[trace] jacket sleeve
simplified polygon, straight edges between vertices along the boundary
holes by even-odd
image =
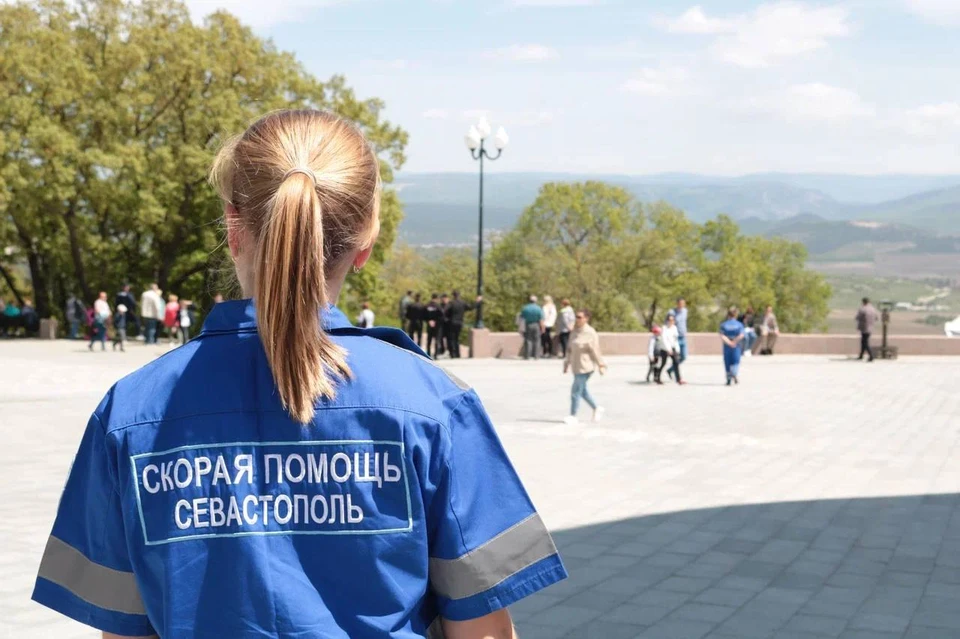
[[[125,636],[147,636],[155,633],[147,616],[129,554],[123,522],[121,500],[115,477],[116,468],[111,470],[104,429],[95,414],[89,421],[62,495],[55,522],[42,559],[32,599],[37,602],[75,620],[104,631]]]
[[[441,448],[442,471],[436,484],[427,487],[432,505],[428,515],[430,585],[437,598],[441,616],[456,621],[478,618],[505,607],[566,577],[566,572],[550,534],[536,511],[498,438],[491,422],[475,393],[469,390],[451,413]]]

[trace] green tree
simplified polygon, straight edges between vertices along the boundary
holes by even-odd
[[[327,108],[357,122],[381,157],[381,177],[387,186],[403,160],[407,134],[382,119],[383,102],[358,99],[341,76],[322,83],[308,74],[292,55],[280,51],[225,12],[213,14],[201,25],[194,24],[179,0],[85,0],[69,3],[53,0],[0,6],[0,89],[11,98],[0,103],[0,211],[0,238],[11,237],[18,251],[11,258],[26,260],[41,315],[61,306],[68,291],[77,290],[89,300],[99,288],[110,289],[127,280],[142,285],[155,280],[165,289],[198,300],[209,294],[219,271],[229,272],[221,242],[221,204],[206,182],[206,173],[220,143],[266,111],[287,107]],[[396,194],[387,187],[381,199],[381,239],[368,268],[350,280],[347,296],[370,298],[382,285],[378,273],[394,239],[402,213]]]

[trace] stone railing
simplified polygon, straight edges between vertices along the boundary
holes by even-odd
[[[860,335],[783,334],[778,337],[775,347],[775,354],[836,355],[856,355],[859,351]],[[472,357],[512,358],[522,356],[523,337],[515,332],[492,332],[486,329],[472,329],[470,335],[470,352]],[[899,348],[899,355],[939,355],[960,356],[960,338],[948,338],[944,336],[910,335],[898,335],[889,337],[889,345]],[[650,333],[600,333],[601,349],[605,355],[646,355]],[[721,341],[716,333],[693,333],[688,335],[688,347],[690,354],[703,355],[719,355],[721,351]],[[877,333],[871,341],[875,349],[879,349],[880,337]]]

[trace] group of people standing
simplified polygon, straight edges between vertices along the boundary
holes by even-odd
[[[460,358],[460,342],[466,312],[477,309],[482,302],[482,296],[477,296],[474,302],[467,302],[461,298],[459,291],[453,290],[452,298],[445,293],[439,294],[433,293],[425,304],[420,294],[408,290],[399,303],[398,316],[409,337],[433,359],[448,352],[450,358]],[[424,345],[424,333],[426,333],[426,342]]]
[[[0,337],[13,337],[20,333],[27,335],[35,333],[39,330],[40,319],[30,299],[24,299],[21,307],[17,305],[17,300],[13,299],[6,303],[0,298]]]
[[[79,339],[81,324],[90,328],[90,339],[88,348],[92,351],[98,341],[101,346],[101,351],[105,351],[109,329],[113,328],[113,349],[124,351],[129,328],[144,335],[144,344],[156,344],[161,327],[165,329],[170,343],[185,343],[190,340],[191,329],[196,323],[196,309],[191,300],[179,300],[177,295],[170,294],[164,303],[162,292],[156,283],[152,283],[142,294],[138,305],[128,283],[116,294],[112,310],[108,300],[108,294],[102,290],[89,308],[77,297],[71,294],[67,299],[64,310],[70,339]],[[222,301],[222,296],[216,295],[215,302]]]
[[[651,327],[651,336],[648,347],[648,356],[649,366],[646,379],[649,383],[652,377],[656,384],[663,384],[662,375],[668,361],[672,364],[667,371],[669,378],[674,380],[680,385],[684,384],[679,366],[686,360],[688,352],[687,339],[688,311],[685,298],[679,298],[675,308],[668,311],[663,327],[656,324]]]
[[[518,330],[524,339],[523,348],[523,359],[558,356],[566,359],[571,334],[575,326],[575,312],[568,299],[562,299],[559,312],[550,295],[544,296],[544,304],[540,306],[536,295],[530,295],[527,304],[522,307],[516,318]]]

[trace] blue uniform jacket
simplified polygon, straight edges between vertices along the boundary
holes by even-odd
[[[67,482],[37,578],[33,599],[81,622],[112,633],[170,638],[407,638],[440,636],[438,616],[459,620],[485,616],[567,576],[552,540],[513,468],[476,393],[428,360],[402,332],[386,328],[356,330],[336,307],[323,312],[323,322],[332,339],[346,349],[353,377],[339,385],[336,399],[319,403],[315,419],[305,427],[292,421],[282,407],[256,329],[253,303],[242,301],[217,304],[197,338],[116,383],[90,418]]]

